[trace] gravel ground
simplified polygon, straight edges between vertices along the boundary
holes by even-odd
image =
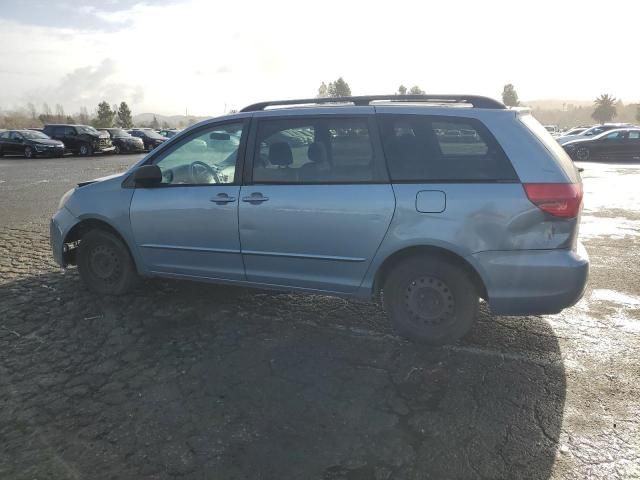
[[[96,296],[82,288],[75,270],[61,271],[50,259],[46,222],[61,195],[77,181],[118,171],[139,156],[0,161],[0,375],[0,478],[23,479],[139,478],[302,479],[474,479],[525,478],[584,479],[640,478],[640,352],[640,279],[638,275],[640,232],[639,166],[583,165],[587,197],[581,232],[592,261],[592,275],[584,300],[560,315],[522,318],[492,317],[485,307],[471,335],[457,345],[436,349],[413,345],[394,336],[380,310],[374,305],[332,298],[163,281],[148,281],[135,294],[115,299]]]

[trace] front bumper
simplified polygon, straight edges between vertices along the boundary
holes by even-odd
[[[73,226],[77,221],[76,217],[73,216],[70,211],[63,207],[57,211],[50,221],[50,247],[51,247],[54,260],[58,265],[64,268],[67,264],[65,258],[65,247],[64,239]]]
[[[115,147],[113,146],[97,146],[96,148],[95,146],[94,152],[105,153],[113,152],[115,149]]]
[[[588,254],[580,242],[575,251],[562,249],[550,250],[498,251],[481,252],[473,255],[475,261],[480,268],[487,291],[489,304],[493,313],[499,315],[534,315],[553,314],[573,305],[579,301],[583,294],[588,280],[589,266]]]
[[[54,146],[52,147],[41,148],[39,150],[37,146],[35,149],[35,153],[38,155],[55,156],[59,156],[64,155],[65,151],[65,147],[63,146]]]

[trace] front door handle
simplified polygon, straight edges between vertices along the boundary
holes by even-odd
[[[268,197],[261,195],[263,194],[259,192],[255,192],[251,194],[252,195],[242,197],[242,202],[247,202],[253,204],[258,204],[269,200],[269,198]]]
[[[225,193],[220,193],[209,201],[214,202],[217,204],[221,205],[234,202],[236,201],[236,198]]]

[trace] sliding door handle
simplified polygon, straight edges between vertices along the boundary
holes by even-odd
[[[247,202],[253,204],[258,204],[269,200],[269,198],[265,196],[258,192],[255,192],[248,196],[243,196],[242,199],[243,202]]]

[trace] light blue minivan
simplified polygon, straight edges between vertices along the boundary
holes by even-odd
[[[51,223],[51,244],[56,262],[62,266],[77,265],[81,278],[90,289],[100,294],[122,294],[131,290],[140,277],[164,277],[381,300],[397,332],[434,345],[455,341],[470,330],[482,297],[497,315],[554,314],[580,300],[588,277],[588,258],[577,238],[583,186],[578,172],[564,151],[526,109],[509,109],[495,100],[480,96],[410,95],[291,100],[253,104],[238,113],[201,122],[164,143],[123,174],[82,183],[65,194]]]

